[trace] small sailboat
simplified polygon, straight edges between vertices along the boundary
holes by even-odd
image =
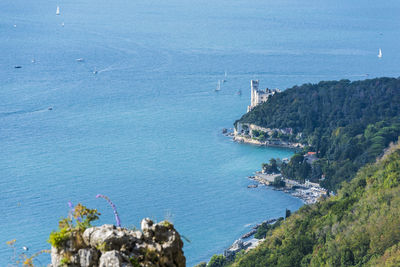
[[[218,80],[218,83],[216,88],[215,91],[220,91],[221,89],[221,82],[222,81]]]
[[[98,72],[96,68],[95,68],[93,72],[94,75],[98,74]]]
[[[224,84],[227,80],[227,71],[225,71],[224,78],[222,81]]]
[[[60,15],[60,8],[61,7],[57,6],[56,13],[56,15]]]
[[[379,48],[378,57],[378,58],[382,58],[382,52],[381,48]]]

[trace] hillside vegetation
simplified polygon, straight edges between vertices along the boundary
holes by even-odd
[[[244,255],[238,257],[232,265],[253,267],[258,266],[394,266],[400,266],[400,145],[391,148],[387,155],[376,163],[367,165],[360,170],[352,181],[344,183],[336,196],[323,200],[316,204],[303,206],[300,210],[290,217],[277,228],[267,233],[266,240],[257,248]]]
[[[301,86],[295,86],[271,97],[268,102],[258,106],[234,123],[250,123],[269,128],[277,128],[281,129],[292,128],[294,133],[288,138],[292,140],[296,139],[306,145],[306,151],[316,151],[319,160],[313,163],[312,169],[307,174],[311,180],[318,181],[327,189],[335,191],[339,188],[342,181],[351,181],[358,169],[366,164],[374,161],[391,142],[396,141],[400,133],[400,78],[378,78],[368,80],[351,82],[348,80],[321,82],[317,84],[305,84]],[[325,180],[319,181],[325,175]]]

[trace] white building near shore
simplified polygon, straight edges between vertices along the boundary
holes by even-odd
[[[266,88],[265,91],[259,89],[259,80],[251,80],[251,104],[247,107],[247,112],[251,111],[253,108],[260,104],[268,101],[269,97],[277,93],[282,92],[278,89],[270,89]]]

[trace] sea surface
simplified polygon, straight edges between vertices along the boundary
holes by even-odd
[[[104,200],[95,198],[96,194],[106,194],[116,204],[123,226],[139,227],[142,218],[149,217],[158,221],[166,219],[172,221],[179,232],[192,242],[183,245],[189,267],[207,260],[214,254],[220,253],[253,225],[266,219],[283,216],[286,208],[296,210],[302,205],[301,201],[289,195],[263,187],[248,190],[248,177],[272,157],[288,158],[293,152],[287,149],[269,148],[238,144],[221,134],[222,128],[232,128],[235,120],[241,117],[250,101],[250,79],[259,79],[261,87],[284,89],[299,84],[337,79],[356,80],[384,76],[398,77],[400,72],[400,1],[290,0],[183,1],[69,0],[1,0],[0,8],[0,266],[9,264],[13,253],[5,244],[6,240],[16,239],[16,247],[28,246],[32,253],[49,247],[46,241],[50,232],[56,229],[58,220],[68,213],[67,202],[82,203],[103,213],[99,223],[114,223],[113,212]],[[214,91],[219,80],[224,79],[225,70],[228,74],[218,93]],[[49,256],[43,256],[35,263],[44,265],[49,262]],[[379,47],[384,55],[380,60],[377,56]],[[59,5],[61,15],[54,14]]]

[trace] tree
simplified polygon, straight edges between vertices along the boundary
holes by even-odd
[[[273,174],[281,172],[279,171],[276,159],[272,158],[269,162],[270,162],[269,164],[265,163],[262,164],[262,168],[265,173],[272,174]]]
[[[291,213],[292,212],[288,209],[286,209],[285,214],[285,219],[289,217],[290,217]]]
[[[222,255],[213,255],[208,264],[207,263],[207,267],[223,267],[226,263],[227,262],[226,258]]]

